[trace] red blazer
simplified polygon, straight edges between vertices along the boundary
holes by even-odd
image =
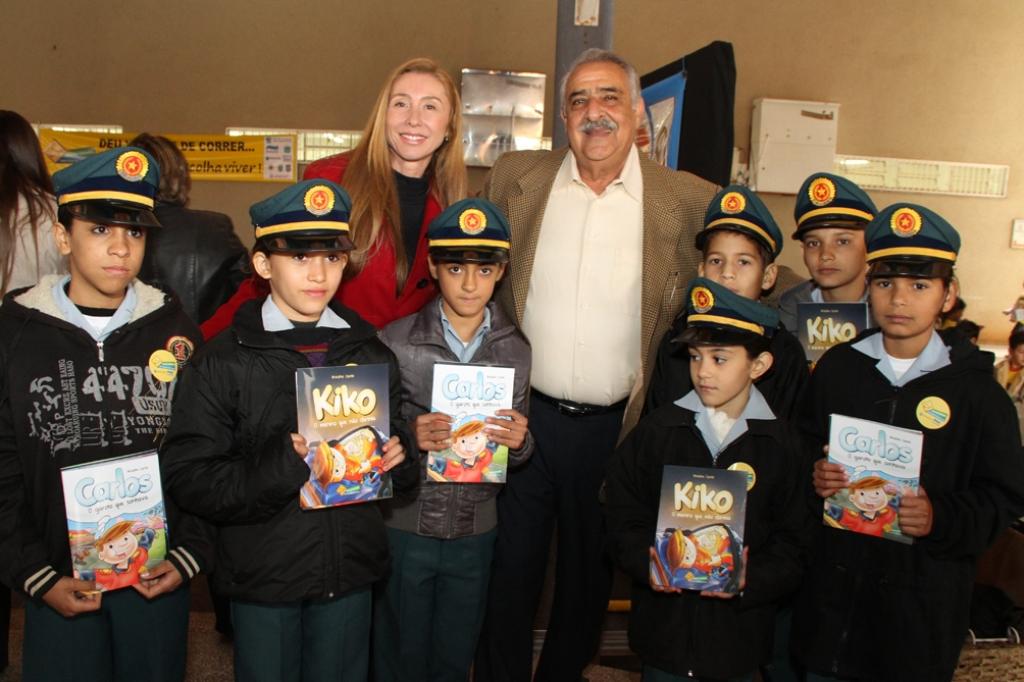
[[[441,213],[442,208],[433,195],[428,194],[417,250],[411,264],[406,282],[400,294],[396,296],[395,291],[397,286],[395,252],[386,225],[382,227],[382,232],[374,253],[358,274],[350,279],[343,280],[335,295],[336,299],[379,329],[393,321],[418,311],[436,295],[435,285],[429,274],[427,263],[426,231],[431,221]],[[208,340],[230,326],[236,311],[245,301],[266,296],[270,289],[263,279],[254,275],[241,284],[237,292],[200,326],[204,337]],[[302,179],[323,178],[344,185],[343,178],[350,159],[350,152],[319,159],[307,167]]]

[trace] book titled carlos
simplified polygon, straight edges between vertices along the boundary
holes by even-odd
[[[904,494],[918,492],[923,436],[921,432],[866,420],[833,414],[830,417],[830,433],[828,461],[840,464],[845,468],[850,481],[849,486],[824,500],[823,520],[825,525],[910,544],[913,538],[902,533],[899,526],[899,501]]]
[[[146,572],[164,560],[168,544],[168,531],[157,451],[145,452],[62,468],[61,473],[74,578],[94,581],[100,591],[110,591],[136,584]]]
[[[739,591],[743,557],[743,543],[748,475],[742,471],[667,465],[663,467],[659,512],[654,545],[655,552],[650,567],[650,579],[655,585],[691,590],[735,593]]]
[[[797,304],[797,336],[805,352],[809,364],[814,365],[829,348],[840,343],[851,340],[867,327],[868,321],[867,304],[858,302],[844,303],[817,303],[810,302]]]
[[[310,469],[310,478],[300,491],[300,506],[304,509],[315,509],[370,501],[393,497],[390,475],[382,469],[382,448],[389,438],[390,420],[388,368],[384,363],[330,367],[302,368],[296,370],[296,389],[298,432],[307,440],[308,452],[305,460]]]
[[[442,451],[428,453],[427,470],[429,480],[441,483],[505,483],[507,474],[509,449],[490,440],[487,433],[485,418],[495,416],[496,410],[512,408],[515,368],[464,364],[447,364],[439,363],[434,366],[432,394],[432,410],[451,416],[452,446]]]

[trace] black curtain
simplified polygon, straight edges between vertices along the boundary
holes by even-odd
[[[685,170],[716,184],[724,186],[729,183],[734,142],[734,116],[736,69],[732,44],[724,41],[716,41],[704,47],[641,77],[641,87],[645,88],[683,70],[686,80],[681,126],[678,170]]]

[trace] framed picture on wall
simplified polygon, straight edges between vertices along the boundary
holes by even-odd
[[[678,169],[681,138],[681,127],[686,81],[682,60],[675,63],[667,65],[641,78],[641,93],[645,104],[646,122],[642,124],[637,136],[637,145],[642,153],[647,153],[651,159],[660,164],[673,169]]]

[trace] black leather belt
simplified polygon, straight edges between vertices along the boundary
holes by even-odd
[[[594,416],[623,410],[627,404],[627,398],[610,405],[604,405],[588,404],[555,398],[532,388],[531,395],[539,400],[555,407],[561,414],[573,417]]]

